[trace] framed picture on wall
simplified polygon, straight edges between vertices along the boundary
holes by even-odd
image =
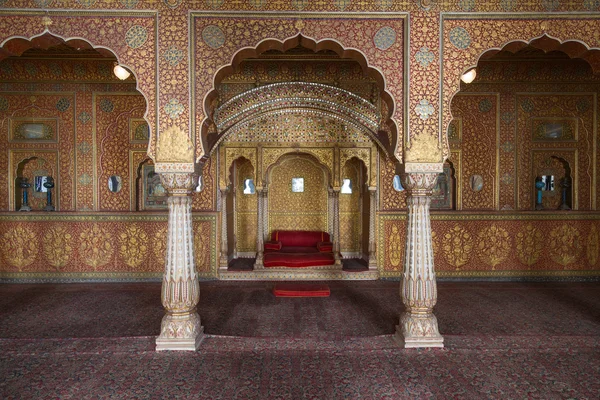
[[[143,183],[142,187],[143,193],[143,209],[167,209],[167,193],[160,180],[159,174],[154,171],[154,165],[143,165]]]

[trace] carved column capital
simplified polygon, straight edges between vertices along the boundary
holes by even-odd
[[[177,172],[162,172],[160,175],[161,182],[163,186],[167,191],[169,196],[190,196],[198,185],[199,175],[193,173],[183,172],[185,173]]]
[[[402,183],[409,196],[430,196],[436,183],[439,173],[437,172],[412,172],[400,174]]]

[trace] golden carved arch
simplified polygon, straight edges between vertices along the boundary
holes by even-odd
[[[331,181],[334,169],[334,154],[332,148],[303,148],[299,149],[283,148],[262,148],[262,169],[266,183],[270,181],[270,172],[274,166],[281,162],[284,156],[289,155],[307,155],[317,161],[325,170],[327,172],[328,180],[331,184]]]
[[[227,173],[231,168],[233,164],[237,159],[242,158],[249,160],[252,165],[254,175],[257,180],[256,184],[259,184],[258,179],[259,175],[258,172],[257,149],[252,147],[222,147],[221,160],[221,164],[219,182],[220,188],[223,189],[227,186],[230,180],[227,175]]]

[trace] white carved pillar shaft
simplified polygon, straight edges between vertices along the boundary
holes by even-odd
[[[376,246],[376,242],[375,235],[376,227],[377,193],[376,189],[372,190],[369,190],[370,197],[369,200],[369,250],[368,257],[369,269],[375,270],[377,269]]]
[[[162,184],[167,190],[169,195],[167,202],[169,211],[166,264],[162,284],[162,303],[167,312],[162,321],[160,334],[156,341],[156,350],[197,350],[203,338],[203,328],[196,309],[199,299],[199,285],[195,266],[191,208],[192,202],[191,194],[197,183],[197,176],[187,173],[162,173],[161,178]]]
[[[261,269],[264,267],[263,262],[264,236],[263,229],[263,222],[264,224],[263,215],[264,209],[263,198],[264,194],[262,188],[257,188],[256,192],[257,196],[257,223],[256,246],[256,260],[254,266],[255,269]]]
[[[220,197],[221,225],[220,257],[219,261],[219,265],[220,269],[227,269],[228,265],[228,251],[227,228],[227,188],[219,190]]]
[[[268,215],[269,211],[268,206],[268,191],[266,187],[263,190],[263,227],[262,225],[263,231],[263,235],[264,241],[269,241],[270,239],[270,234],[268,224]]]
[[[339,202],[340,188],[335,189],[334,187],[333,194],[333,208],[334,212],[333,221],[333,239],[332,237],[335,261],[335,265],[341,265],[341,257],[340,250],[341,252],[340,239],[340,209]]]
[[[430,212],[431,192],[435,184],[438,173],[409,173],[402,176],[404,186],[408,193],[407,202],[408,209],[406,245],[404,271],[402,277],[401,294],[405,308],[396,331],[396,338],[405,347],[443,347],[443,338],[439,333],[437,320],[433,312],[433,308],[437,300],[437,288],[432,245],[430,218]]]
[[[334,202],[333,191],[330,187],[328,190],[328,218],[327,222],[328,224],[327,228],[330,235],[332,242],[334,238]]]

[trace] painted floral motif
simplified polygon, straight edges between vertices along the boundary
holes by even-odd
[[[166,227],[161,228],[155,233],[153,242],[152,243],[153,251],[156,258],[160,263],[164,264],[166,259],[166,250],[167,236],[168,232]]]
[[[393,0],[377,0],[376,3],[380,10],[381,9],[382,11],[386,11],[391,8],[393,4]]]
[[[585,113],[591,108],[590,103],[586,98],[583,98],[579,99],[576,105],[576,107],[577,111],[581,113]]]
[[[600,0],[584,0],[583,3],[584,6],[587,10],[592,11],[597,11],[600,6]]]
[[[132,9],[136,7],[139,1],[140,0],[120,0],[121,4],[126,8],[128,9]]]
[[[298,10],[304,10],[308,4],[310,2],[307,0],[292,0],[291,3],[294,8]]]
[[[537,262],[543,249],[543,239],[541,231],[530,223],[515,236],[517,256],[521,263],[530,267]]]
[[[67,111],[70,107],[71,103],[70,99],[65,97],[66,98],[61,98],[56,104],[56,109],[61,112],[63,112]]]
[[[26,71],[28,75],[33,76],[37,75],[38,71],[36,65],[35,65],[31,63],[26,63],[25,66],[25,71]]]
[[[421,49],[415,54],[415,58],[416,60],[421,66],[425,68],[429,66],[434,60],[435,58],[434,54],[430,51],[428,47],[424,46],[426,47],[421,47]]]
[[[146,28],[142,26],[138,25],[133,25],[127,32],[125,36],[126,43],[130,48],[135,49],[142,47],[146,42],[148,38],[148,33]]]
[[[98,0],[77,0],[77,2],[81,5],[86,8],[92,7],[96,2]]]
[[[352,0],[334,0],[334,3],[338,10],[343,11],[352,3]]]
[[[560,0],[542,0],[541,3],[545,10],[548,11],[553,11],[557,9],[560,5]]]
[[[375,47],[381,50],[386,50],[390,48],[396,41],[396,36],[397,38],[396,32],[392,27],[387,26],[381,28],[375,35],[373,40],[374,40]]]
[[[548,246],[550,253],[552,259],[556,262],[564,267],[574,262],[579,258],[579,254],[581,250],[580,235],[579,231],[575,227],[563,224],[551,230]]]
[[[448,140],[453,142],[457,142],[460,141],[459,128],[458,130],[457,123],[453,122],[451,122],[448,127]]]
[[[520,106],[524,112],[530,113],[534,111],[535,107],[532,100],[528,98],[526,98],[521,101]]]
[[[419,115],[422,120],[426,120],[434,113],[435,109],[434,109],[433,105],[430,104],[428,100],[424,99],[423,99],[421,100],[420,100],[419,104],[415,106],[415,112]]]
[[[471,234],[459,225],[456,225],[446,233],[442,239],[442,248],[445,260],[449,264],[459,270],[460,267],[468,263],[471,253],[473,249],[472,236]]]
[[[471,11],[474,9],[475,5],[475,0],[459,0],[458,4],[461,10],[466,11]]]
[[[91,152],[92,147],[88,142],[84,141],[77,146],[78,150],[81,154],[87,154],[90,150]]]
[[[511,174],[507,172],[508,173],[504,173],[501,179],[501,182],[505,185],[511,185],[513,182],[513,178]]]
[[[450,31],[449,38],[450,42],[458,49],[462,50],[468,48],[471,42],[471,38],[469,34],[465,28],[460,27],[456,27]]]
[[[78,120],[84,125],[88,123],[91,119],[92,118],[90,114],[84,111],[78,115]]]
[[[264,5],[266,0],[248,0],[251,6],[256,9],[262,9]]]
[[[169,63],[169,65],[173,67],[179,64],[179,62],[183,59],[184,55],[182,50],[181,50],[176,47],[172,46],[167,49],[163,55],[164,59]]]
[[[204,0],[207,6],[212,9],[217,9],[221,7],[224,2],[224,0]]]
[[[513,152],[514,148],[514,144],[512,142],[508,141],[505,141],[500,147],[504,152],[508,153]]]
[[[0,97],[0,111],[5,111],[9,109],[9,104],[8,99],[4,97]]]
[[[599,251],[600,248],[598,231],[595,224],[592,225],[587,241],[587,249],[586,253],[589,265],[593,266],[597,263],[598,259]]]
[[[65,226],[56,225],[58,226],[52,227],[45,232],[42,242],[44,254],[48,263],[54,267],[58,271],[67,264],[72,253],[72,235],[67,230]]]
[[[510,250],[510,239],[507,230],[494,224],[487,228],[481,230],[478,235],[479,240],[478,247],[478,254],[480,259],[485,263],[495,269],[495,267],[507,258]]]
[[[493,106],[492,102],[490,99],[486,98],[487,99],[483,99],[479,102],[478,107],[480,112],[485,113],[489,112],[492,108]]]
[[[514,113],[507,111],[508,112],[503,112],[501,116],[501,120],[506,124],[510,124],[514,119]]]
[[[164,109],[167,114],[172,119],[176,119],[183,113],[184,109],[184,105],[180,103],[181,102],[177,99],[170,99],[168,103],[164,106]]]
[[[203,29],[202,33],[202,37],[205,43],[211,48],[216,49],[222,46],[225,42],[226,37],[224,33],[220,27],[216,25],[208,25]]]
[[[109,99],[105,98],[100,101],[100,108],[103,112],[110,113],[114,111],[115,106],[113,102]]]
[[[131,267],[138,267],[143,262],[146,257],[148,249],[147,242],[148,244],[148,236],[144,229],[142,229],[139,225],[135,223],[127,227],[127,229],[119,235],[119,252],[125,264]]]
[[[90,185],[92,181],[92,177],[89,174],[85,173],[81,175],[80,175],[78,179],[79,184],[82,186],[86,186]]]
[[[149,139],[149,134],[150,130],[149,129],[149,125],[146,123],[142,123],[136,127],[134,135],[134,140],[139,140],[144,141]]]
[[[90,228],[84,229],[80,234],[79,254],[84,263],[94,269],[94,270],[107,264],[113,254],[114,250],[112,243],[112,236],[109,231],[95,224]]]
[[[36,0],[34,1],[36,5],[37,6],[41,8],[46,8],[50,6],[51,6],[54,1],[55,0]]]
[[[518,2],[518,0],[501,0],[500,3],[502,10],[507,11],[511,11],[514,9]]]
[[[402,260],[402,247],[403,245],[400,237],[400,233],[398,228],[395,224],[391,229],[391,233],[388,242],[389,243],[388,247],[387,252],[390,262],[393,267],[398,267]]]
[[[180,5],[182,0],[164,0],[164,2],[168,7],[172,8],[176,8]]]
[[[4,232],[2,244],[3,251],[6,261],[20,271],[25,267],[33,263],[37,255],[38,249],[37,239],[34,233],[27,229],[24,229],[21,225]]]

